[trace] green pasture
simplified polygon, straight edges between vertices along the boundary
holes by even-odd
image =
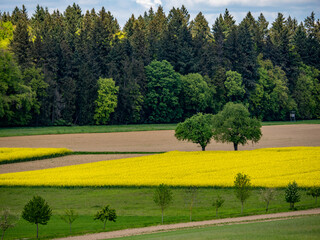
[[[73,235],[78,235],[102,231],[103,223],[93,220],[93,215],[103,206],[109,204],[111,208],[115,208],[117,212],[118,218],[116,223],[107,223],[107,231],[147,226],[156,225],[161,223],[161,210],[154,204],[153,199],[154,188],[129,188],[125,187],[111,188],[53,188],[37,187],[33,188],[29,187],[0,187],[0,209],[9,208],[15,215],[20,215],[25,204],[35,195],[39,195],[45,199],[53,210],[53,217],[46,226],[40,225],[39,231],[41,239],[47,239],[55,237],[69,236],[69,226],[59,218],[66,208],[73,208],[78,212],[79,218],[73,223]],[[215,210],[212,206],[213,199],[220,195],[225,199],[225,204],[219,211],[219,218],[234,217],[240,216],[241,206],[240,202],[236,199],[233,188],[200,188],[198,191],[197,201],[193,211],[193,221],[215,219]],[[189,212],[185,197],[185,188],[173,188],[173,202],[165,212],[164,224],[183,222],[189,222]],[[5,239],[35,238],[36,226],[31,224],[21,218],[14,229],[10,229],[6,232]],[[265,214],[265,204],[260,201],[260,189],[254,189],[251,196],[245,204],[244,215]],[[284,201],[284,189],[276,189],[276,199],[270,204],[269,213],[289,211],[289,204]],[[297,210],[319,207],[320,204],[315,205],[315,200],[310,196],[306,196],[306,190],[301,189],[301,202],[296,204]]]
[[[169,240],[198,240],[213,239],[244,240],[250,239],[259,240],[284,240],[282,239],[291,240],[313,240],[311,239],[317,240],[320,236],[320,215],[315,215],[283,220],[279,220],[267,222],[256,222],[239,224],[207,227],[179,230],[159,233],[134,236],[121,238],[115,238],[118,240],[160,240],[164,239]]]
[[[173,130],[176,128],[176,124],[139,124],[135,125],[112,125],[90,126],[60,126],[38,127],[20,127],[0,128],[0,137],[17,136],[37,135],[58,134],[63,134],[86,133],[98,133],[121,132],[144,131],[167,130]],[[301,124],[320,124],[320,119],[315,120],[303,120],[294,122],[284,121],[263,122],[262,124],[263,126],[278,125]]]

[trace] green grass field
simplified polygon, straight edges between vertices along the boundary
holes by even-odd
[[[103,223],[93,220],[93,215],[104,205],[109,204],[111,208],[115,208],[117,212],[118,218],[116,223],[107,223],[107,231],[161,224],[161,210],[154,204],[153,199],[154,188],[44,188],[0,187],[0,209],[8,208],[15,214],[20,215],[25,204],[35,195],[40,195],[45,199],[53,210],[53,216],[48,224],[39,228],[41,238],[48,238],[68,236],[69,232],[68,225],[59,218],[66,208],[74,208],[79,214],[79,218],[73,223],[73,234],[77,235],[102,231]],[[212,205],[213,200],[218,194],[224,198],[226,202],[220,210],[219,216],[222,218],[240,216],[241,205],[234,195],[234,190],[230,188],[210,189],[212,188],[203,188],[198,190],[198,199],[193,211],[193,220],[196,221],[202,220],[215,219],[215,211]],[[173,202],[165,212],[164,223],[189,222],[189,213],[184,196],[185,189],[181,188],[173,189]],[[5,239],[12,239],[31,238],[35,237],[36,226],[31,224],[20,218],[16,227],[7,231]],[[244,215],[265,214],[265,204],[259,200],[260,189],[254,189],[251,196],[245,204]],[[284,201],[284,189],[277,189],[276,194],[276,199],[270,205],[270,213],[289,211],[289,204]],[[306,209],[316,207],[314,199],[310,196],[306,196],[306,190],[301,190],[301,202],[296,204],[297,209]]]
[[[114,125],[92,126],[61,126],[39,127],[18,127],[4,128],[0,128],[0,137],[17,136],[37,135],[56,134],[62,134],[85,133],[97,133],[120,132],[145,131],[162,130],[173,130],[176,128],[176,124],[140,124],[138,125]],[[320,124],[320,119],[316,120],[305,120],[294,122],[283,121],[265,122],[262,123],[263,126],[278,125],[301,124]]]
[[[244,240],[250,239],[259,240],[280,240],[284,239],[289,240],[313,240],[311,239],[317,240],[320,236],[320,215],[308,216],[291,219],[266,222],[256,222],[243,224],[239,224],[198,228],[173,231],[159,233],[134,236],[121,238],[115,238],[118,240],[159,240],[163,239],[170,240],[196,240],[213,239]]]

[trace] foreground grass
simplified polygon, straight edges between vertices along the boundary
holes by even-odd
[[[308,216],[291,219],[266,222],[256,222],[252,223],[217,226],[190,229],[143,235],[120,238],[116,240],[146,240],[144,239],[153,240],[158,240],[162,239],[171,240],[183,240],[187,239],[189,240],[212,239],[245,240],[249,239],[262,240],[267,240],[274,239],[272,240],[288,239],[295,240],[297,239],[302,240],[319,239],[320,233],[320,215],[315,216]]]
[[[20,215],[25,204],[35,195],[40,195],[45,199],[53,210],[53,216],[48,225],[40,226],[40,237],[44,239],[67,236],[69,235],[69,229],[67,224],[60,219],[59,215],[63,214],[65,208],[73,208],[78,212],[79,217],[72,226],[73,230],[73,235],[77,235],[102,231],[103,224],[97,221],[93,221],[93,215],[103,206],[108,204],[117,211],[118,218],[116,223],[107,223],[107,231],[155,225],[161,224],[161,210],[154,204],[153,199],[154,188],[56,188],[52,188],[38,187],[40,188],[20,187],[0,187],[0,209],[8,208],[15,214]],[[198,195],[196,205],[193,210],[193,221],[207,220],[215,218],[215,211],[212,206],[213,199],[220,195],[225,199],[225,203],[219,212],[219,218],[236,217],[240,216],[241,205],[234,195],[234,190],[231,188],[221,188],[217,189],[209,188],[202,188],[198,190]],[[165,212],[165,224],[189,221],[189,213],[185,198],[185,189],[176,187],[173,191],[173,202]],[[20,218],[16,227],[7,231],[5,239],[35,238],[36,226],[31,224]],[[265,214],[265,204],[259,200],[260,196],[260,189],[254,189],[251,196],[245,204],[244,215]],[[289,211],[289,204],[284,201],[284,189],[276,189],[276,198],[270,205],[269,213]],[[314,200],[311,196],[306,196],[306,190],[301,189],[301,202],[296,204],[298,210],[313,208],[320,205],[315,205]]]
[[[98,133],[121,132],[143,131],[166,130],[173,130],[176,128],[176,124],[136,124],[134,125],[115,125],[93,126],[61,126],[39,127],[18,127],[4,128],[0,128],[0,137],[17,136],[37,135],[58,134],[63,134],[86,133]],[[263,122],[262,124],[263,126],[278,125],[301,124],[320,124],[320,119],[316,120],[303,120],[294,122],[286,121],[281,121]]]

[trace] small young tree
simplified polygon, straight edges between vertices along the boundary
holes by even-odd
[[[300,193],[298,191],[298,186],[296,182],[294,180],[291,184],[291,181],[287,186],[285,190],[285,199],[289,204],[290,202],[290,209],[294,210],[294,205],[295,203],[300,201]]]
[[[2,211],[0,217],[0,228],[2,231],[2,235],[1,240],[5,239],[4,238],[5,231],[10,228],[13,228],[15,225],[18,219],[18,217],[10,213],[11,212],[7,209],[6,209]]]
[[[155,189],[154,196],[154,202],[161,208],[162,216],[162,225],[163,223],[164,210],[169,206],[172,201],[172,192],[168,185],[162,184],[161,184]]]
[[[36,224],[37,228],[37,240],[38,238],[39,227],[38,226],[39,224],[46,225],[50,219],[52,215],[52,210],[47,203],[42,197],[38,196],[34,196],[24,207],[22,214],[22,218],[31,223],[32,223]]]
[[[194,205],[195,205],[197,197],[198,192],[198,188],[195,186],[191,186],[185,189],[185,193],[184,197],[185,201],[189,208],[190,217],[190,221],[192,221],[192,210]]]
[[[320,187],[313,187],[309,189],[307,193],[307,195],[310,195],[315,198],[315,204],[317,204],[317,199],[320,195]]]
[[[213,136],[213,132],[212,121],[213,115],[209,114],[205,114],[199,113],[187,119],[183,122],[178,124],[175,131],[175,137],[179,140],[184,140],[192,142],[198,144],[202,147],[202,151],[205,151],[207,144],[209,144]]]
[[[99,220],[103,222],[104,224],[104,225],[103,229],[105,230],[106,224],[107,221],[111,221],[116,222],[116,219],[117,217],[115,209],[113,209],[109,208],[109,205],[108,205],[104,207],[99,211],[95,214],[94,219],[95,220]]]
[[[245,174],[239,173],[235,176],[234,186],[235,188],[235,194],[237,198],[241,201],[241,214],[243,214],[244,202],[245,202],[247,198],[249,198],[251,191],[251,185],[250,181],[251,181],[249,176]]]
[[[274,189],[270,188],[265,188],[267,189],[261,189],[261,194],[260,196],[261,200],[265,202],[266,204],[266,212],[268,212],[268,208],[271,201],[274,200],[275,194],[275,193]]]
[[[218,211],[221,206],[222,208],[222,206],[225,201],[219,194],[217,197],[213,202],[212,206],[215,207],[216,211],[216,217],[218,217]]]
[[[68,224],[69,224],[70,231],[70,235],[72,231],[72,224],[78,217],[78,215],[75,210],[71,209],[66,209],[64,215],[60,216],[60,218]]]

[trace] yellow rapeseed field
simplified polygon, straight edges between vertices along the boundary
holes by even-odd
[[[17,160],[32,159],[41,158],[47,156],[52,156],[65,154],[71,152],[71,150],[63,148],[0,148],[0,163],[2,162],[19,161]]]
[[[247,151],[217,151],[195,152],[179,152],[177,151],[154,155],[132,158],[99,162],[43,170],[6,174],[0,174],[0,185],[55,186],[151,186],[163,183],[175,186],[186,186],[190,185],[205,186],[232,186],[235,175],[239,172],[247,174],[251,177],[253,186],[274,187],[284,187],[290,182],[295,180],[300,187],[320,186],[320,147],[291,147],[289,148],[278,148],[262,149]]]

